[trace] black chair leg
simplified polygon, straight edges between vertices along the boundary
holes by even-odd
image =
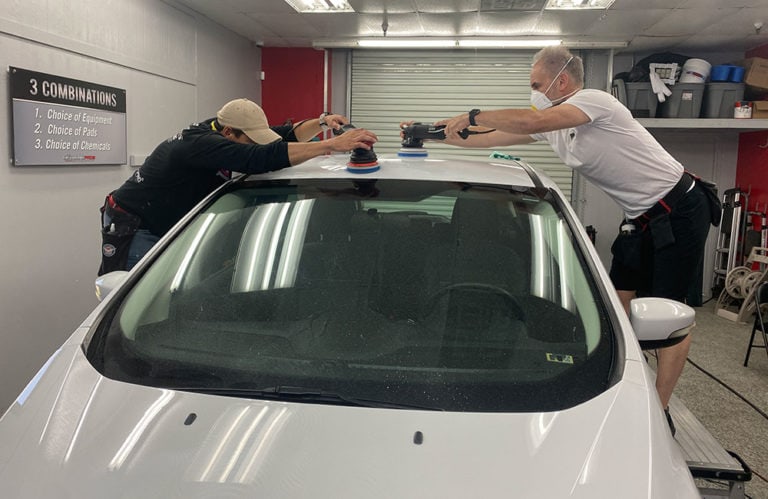
[[[763,335],[764,342],[762,346],[766,351],[767,356],[768,354],[768,333],[766,333],[765,329],[762,329],[761,331]]]
[[[743,365],[746,367],[748,366],[748,362],[753,345],[756,330],[757,329],[753,328],[750,339],[748,343],[748,347]]]

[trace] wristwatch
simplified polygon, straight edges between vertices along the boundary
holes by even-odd
[[[477,126],[477,124],[475,120],[477,115],[480,114],[481,110],[479,109],[473,109],[469,111],[469,122],[471,126]]]
[[[328,129],[328,126],[325,120],[326,117],[332,113],[326,111],[326,112],[321,113],[318,119],[319,119],[319,124],[322,130],[324,131]]]

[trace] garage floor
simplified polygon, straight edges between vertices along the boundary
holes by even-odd
[[[675,392],[676,396],[688,407],[724,448],[738,454],[753,471],[753,479],[745,487],[747,497],[768,499],[768,356],[765,349],[753,348],[748,367],[742,366],[753,324],[739,324],[714,314],[714,300],[696,308],[697,326],[693,331],[692,344],[687,363]],[[650,356],[649,363],[655,367],[654,357]],[[709,483],[708,487],[717,488],[718,484]]]

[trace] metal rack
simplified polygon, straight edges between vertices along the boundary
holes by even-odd
[[[744,254],[749,254],[752,247],[768,247],[768,226],[765,221],[768,215],[766,212],[759,211],[759,204],[755,206],[755,211],[748,211],[745,225]]]
[[[756,207],[756,211],[747,211],[748,201],[748,194],[736,188],[725,191],[723,198],[723,215],[715,257],[715,266],[713,276],[713,293],[719,289],[720,293],[715,307],[717,315],[739,322],[747,322],[754,311],[753,294],[758,285],[768,279],[768,226],[766,222],[767,214]]]
[[[746,227],[746,209],[748,202],[748,194],[737,188],[724,191],[723,196],[723,214],[715,252],[712,288],[713,292],[724,289],[727,274],[741,263],[744,257],[744,243]]]

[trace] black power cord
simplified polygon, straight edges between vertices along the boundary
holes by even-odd
[[[686,358],[686,361],[699,371],[713,380],[722,386],[727,390],[740,399],[765,419],[768,420],[768,414],[740,393],[730,386],[689,358]],[[765,482],[768,483],[768,479],[754,469],[750,467],[753,475],[758,477]],[[657,354],[654,351],[651,355],[658,360]]]
[[[751,401],[746,398],[746,397],[730,386],[705,369],[689,358],[686,358],[687,362],[704,374],[719,384],[734,395],[740,399],[765,419],[768,420],[768,414]],[[765,482],[768,483],[768,478],[762,475],[754,469],[752,469],[752,474],[758,477]]]

